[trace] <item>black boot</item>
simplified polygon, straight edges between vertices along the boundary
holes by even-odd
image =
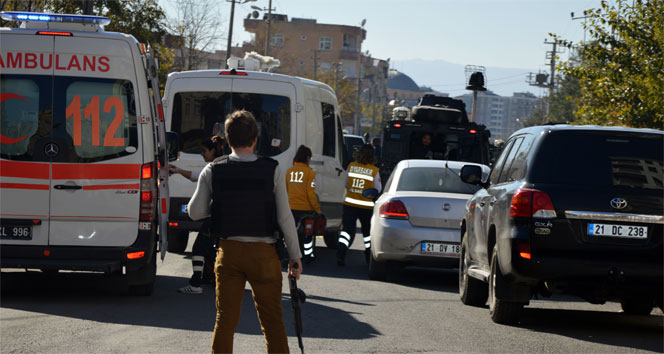
[[[345,258],[347,250],[348,247],[344,244],[340,242],[338,243],[337,256],[336,254],[337,261],[337,265],[340,266],[345,266]]]
[[[371,253],[371,249],[370,248],[366,248],[368,249],[365,249],[364,254],[366,264],[369,264],[370,262]]]

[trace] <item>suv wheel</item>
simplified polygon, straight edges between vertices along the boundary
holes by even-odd
[[[497,244],[493,249],[491,261],[491,271],[489,277],[489,304],[490,316],[494,322],[504,324],[512,324],[518,322],[521,313],[524,305],[523,303],[511,302],[499,299],[496,296],[497,289],[501,289],[507,285],[504,280],[498,264],[497,249]]]
[[[337,229],[327,229],[324,236],[324,241],[327,247],[328,248],[333,249],[337,249],[338,245],[339,230]]]
[[[636,315],[649,315],[653,308],[653,301],[647,298],[633,297],[628,297],[621,300],[621,306],[625,314]]]
[[[188,242],[189,234],[189,230],[184,230],[170,229],[169,227],[167,236],[168,238],[168,242],[167,251],[172,253],[181,254],[185,252]]]
[[[488,285],[482,281],[469,276],[468,273],[468,266],[470,262],[470,257],[467,253],[466,234],[462,235],[461,252],[459,266],[459,287],[460,297],[463,304],[473,306],[482,306],[486,303],[488,296]]]
[[[385,281],[387,273],[387,262],[383,261],[376,260],[372,253],[370,257],[369,266],[369,279],[374,280]]]

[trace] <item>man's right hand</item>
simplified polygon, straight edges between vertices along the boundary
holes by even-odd
[[[301,258],[298,258],[294,260],[290,260],[288,267],[288,277],[292,279],[299,280],[300,276],[301,273],[303,268],[302,267]]]

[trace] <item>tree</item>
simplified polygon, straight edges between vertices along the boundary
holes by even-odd
[[[580,43],[581,64],[577,65],[571,62],[564,62],[560,68],[567,75],[578,78],[581,95],[573,101],[576,105],[575,115],[578,122],[586,124],[619,125],[662,129],[664,121],[664,1],[659,0],[641,1],[616,0],[614,5],[609,5],[607,1],[602,1],[600,8],[587,11],[588,21],[585,27],[589,32],[591,40],[587,43]],[[570,48],[575,45],[568,41],[560,42]]]
[[[222,23],[219,14],[218,2],[214,0],[179,0],[171,2],[174,9],[174,16],[169,18],[167,27],[172,36],[171,43],[178,53],[175,65],[179,70],[187,70],[198,69],[200,64],[207,59],[209,54],[207,51],[216,44],[221,34],[220,28]]]

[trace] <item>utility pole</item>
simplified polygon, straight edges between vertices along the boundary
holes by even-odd
[[[318,62],[318,54],[319,50],[313,50],[314,55],[313,58],[313,78],[314,82],[317,78]]]
[[[362,54],[360,50],[358,60],[358,66],[357,89],[357,95],[356,110],[354,126],[354,134],[360,135],[360,127],[361,105],[361,101],[360,97],[361,93],[362,66]]]
[[[339,71],[339,67],[341,64],[341,62],[336,62],[338,63],[334,63],[335,67],[335,71],[334,84],[335,94],[339,95],[338,94],[338,81]]]
[[[86,15],[92,15],[92,0],[83,0],[83,14]]]
[[[269,0],[268,12],[268,16],[266,22],[266,29],[265,50],[265,56],[269,56],[270,38],[270,28],[271,22],[272,4],[272,0]]]
[[[237,2],[241,4],[243,4],[250,1],[257,1],[255,0],[227,0],[227,2],[231,2],[231,11],[230,16],[229,31],[227,45],[227,50],[226,57],[225,68],[228,68],[228,59],[230,58],[231,54],[231,45],[232,41],[233,25],[234,15],[235,3]]]
[[[545,39],[544,44],[549,44],[553,45],[552,50],[553,51],[547,52],[547,59],[550,59],[550,79],[548,87],[549,89],[549,97],[553,97],[553,92],[555,85],[555,67],[558,41],[555,37],[553,42],[547,42]],[[550,58],[548,57],[550,53]]]

